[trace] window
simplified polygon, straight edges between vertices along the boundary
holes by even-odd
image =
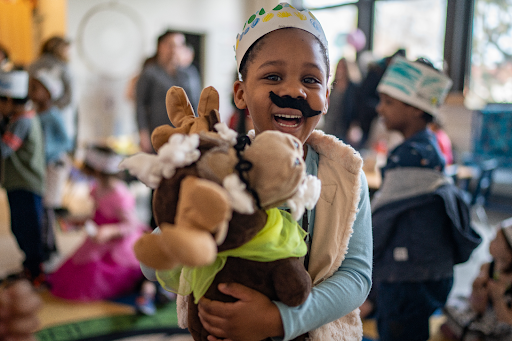
[[[357,0],[303,0],[302,3],[305,8],[317,8],[333,6],[341,5],[351,3],[357,2]]]
[[[437,69],[443,69],[443,59],[445,28],[447,4],[447,0],[416,0],[414,1],[376,1],[375,9],[373,52],[376,57],[381,58],[391,55],[400,48],[405,48],[408,59],[413,60],[419,57],[425,57],[432,61]]]
[[[312,12],[322,24],[329,46],[329,56],[331,67],[331,73],[333,76],[337,64],[340,58],[343,57],[350,61],[356,61],[356,51],[354,47],[347,42],[347,38],[348,34],[357,28],[357,7],[354,5],[348,5],[346,6],[336,7],[328,9],[318,10],[312,10]],[[321,3],[334,2],[325,0]],[[335,3],[340,4],[339,0]],[[318,6],[315,0],[315,6]],[[314,1],[308,1],[312,3]]]
[[[471,103],[476,107],[491,103],[512,102],[512,13],[510,9],[512,5],[512,0],[475,0],[473,33],[469,90],[467,96]]]

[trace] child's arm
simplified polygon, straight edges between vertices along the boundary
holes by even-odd
[[[482,264],[480,271],[478,275],[473,282],[472,287],[472,292],[470,296],[470,304],[472,309],[479,314],[483,314],[487,308],[489,300],[487,285],[489,281],[489,269],[490,263]]]
[[[61,151],[70,151],[72,148],[72,139],[69,137],[65,127],[64,122],[60,116],[62,116],[62,112],[57,112],[55,118],[52,123],[52,128],[54,139],[55,139],[53,147],[57,150],[54,152],[60,156]],[[45,145],[48,146],[48,144]]]
[[[199,315],[204,326],[210,333],[223,337],[244,340],[252,340],[252,336],[243,338],[238,337],[246,330],[255,330],[262,332],[275,332],[282,328],[283,334],[272,334],[258,335],[259,339],[279,336],[289,340],[341,317],[352,311],[361,305],[367,297],[371,287],[372,255],[372,242],[371,213],[366,178],[362,175],[362,188],[359,208],[353,228],[354,232],[349,242],[348,249],[345,260],[335,274],[313,288],[311,293],[305,303],[297,307],[290,307],[276,301],[272,306],[267,304],[261,294],[239,285],[232,284],[218,289],[227,294],[241,299],[234,303],[215,302],[202,298],[199,303]],[[275,317],[275,306],[279,311],[280,317]],[[242,319],[249,315],[250,319],[246,321]],[[217,340],[210,336],[208,340]]]
[[[2,158],[6,158],[19,149],[28,135],[32,124],[31,120],[21,118],[8,126],[0,141],[0,147]]]
[[[118,223],[102,225],[98,230],[98,233],[92,238],[99,243],[105,243],[114,239],[123,237],[132,233],[140,226],[140,224],[135,212],[134,199],[128,189],[123,184],[120,192],[118,196],[116,204],[118,204],[117,211]]]

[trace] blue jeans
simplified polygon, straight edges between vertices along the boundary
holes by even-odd
[[[29,271],[32,278],[37,277],[41,271],[41,264],[43,260],[43,247],[41,234],[43,213],[42,197],[32,192],[24,190],[13,190],[7,192],[10,209],[11,219],[11,229],[21,250],[25,253],[25,259],[23,263],[24,268]]]
[[[385,282],[378,284],[378,291],[376,300],[377,314],[376,313],[377,324],[380,341],[425,341],[429,339],[429,319],[436,309],[444,307],[449,293],[453,284],[453,278],[449,278],[440,280],[417,282],[397,282],[395,283]]]

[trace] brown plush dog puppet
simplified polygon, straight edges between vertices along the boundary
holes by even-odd
[[[271,299],[293,306],[303,304],[311,289],[311,280],[300,258],[308,251],[304,239],[305,234],[295,220],[302,216],[305,208],[311,209],[319,198],[321,181],[311,176],[306,176],[301,142],[291,135],[275,131],[262,132],[251,141],[248,137],[236,137],[236,133],[219,123],[218,94],[212,86],[202,91],[196,118],[183,88],[173,87],[167,93],[166,102],[168,115],[175,128],[169,125],[157,128],[152,135],[152,142],[158,155],[137,154],[123,161],[120,166],[155,190],[153,201],[154,215],[161,233],[148,234],[139,239],[134,248],[137,257],[141,263],[156,270],[157,279],[166,289],[179,293],[178,310],[180,326],[188,327],[195,340],[207,340],[208,333],[202,326],[198,317],[197,302],[203,295],[209,299],[230,302],[236,301],[233,297],[222,294],[217,287],[219,283],[237,282],[265,294]],[[292,211],[291,215],[275,208],[286,203]],[[188,320],[184,315],[188,309]]]

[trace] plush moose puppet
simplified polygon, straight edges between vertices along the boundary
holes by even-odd
[[[150,187],[155,188],[153,199],[154,216],[162,233],[145,234],[134,246],[136,255],[141,263],[155,269],[158,280],[167,289],[189,297],[178,301],[178,315],[188,310],[188,321],[180,316],[180,325],[188,327],[195,340],[206,340],[207,334],[198,317],[197,302],[203,295],[210,299],[233,303],[235,298],[222,294],[217,288],[219,283],[237,282],[265,294],[272,300],[277,300],[291,306],[296,306],[304,302],[311,289],[311,280],[300,258],[306,254],[305,233],[296,222],[306,208],[312,209],[320,195],[320,182],[316,177],[306,176],[302,145],[299,140],[291,135],[275,131],[265,131],[251,140],[246,136],[237,138],[236,133],[219,122],[218,93],[212,86],[202,91],[196,118],[183,88],[173,87],[167,92],[166,103],[169,119],[176,129],[168,125],[157,128],[152,135],[152,143],[158,154],[137,154],[125,160],[119,165]],[[292,214],[276,209],[286,203]]]

